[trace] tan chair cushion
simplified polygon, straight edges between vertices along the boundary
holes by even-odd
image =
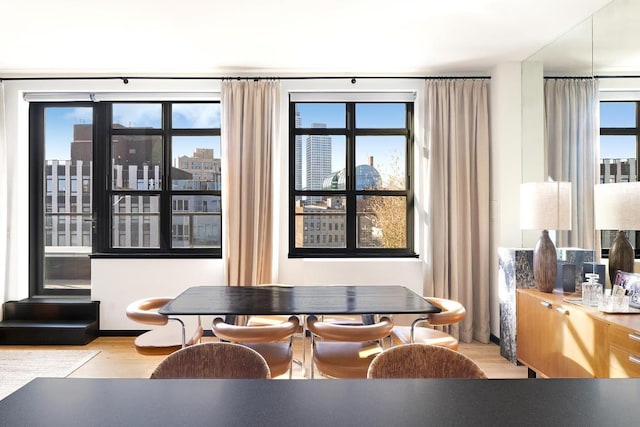
[[[140,335],[134,341],[136,351],[141,354],[150,355],[158,355],[169,354],[181,348],[182,346],[182,328],[180,323],[176,322],[170,322],[165,326],[151,330]],[[197,343],[203,335],[203,330],[201,326],[197,326],[191,328],[187,327],[185,336],[187,346]]]
[[[370,363],[374,359],[378,352],[371,354],[371,346],[376,345],[381,352],[383,350],[374,343],[360,342],[332,342],[316,341],[313,358],[318,370],[327,376],[338,378],[366,378],[368,368]],[[365,357],[360,357],[361,352],[369,354]]]
[[[272,378],[281,375],[290,370],[293,355],[290,336],[300,330],[300,326],[299,319],[295,316],[288,316],[283,322],[257,326],[242,326],[225,323],[223,318],[214,318],[212,325],[212,330],[219,339],[243,344],[261,354],[266,360],[271,372]],[[286,341],[278,341],[286,339]]]
[[[292,334],[296,333],[299,329],[300,325],[299,319],[295,316],[291,316],[284,322],[261,326],[241,326],[227,323],[221,318],[215,318],[212,323],[212,331],[218,338],[229,341],[246,343],[249,342],[253,343],[258,342],[271,342],[290,338]]]
[[[141,323],[160,326],[167,324],[169,317],[158,313],[158,310],[173,299],[169,297],[152,297],[137,300],[129,304],[126,309],[126,314],[129,319]]]
[[[269,315],[267,316],[250,316],[247,321],[246,326],[266,326],[280,324],[289,320],[290,316],[288,315]],[[303,329],[302,323],[301,325],[300,323],[296,332],[297,333],[302,333]]]
[[[442,310],[440,313],[431,313],[426,316],[430,325],[435,326],[448,325],[460,322],[466,315],[466,309],[462,304],[454,300],[432,297],[425,297],[426,300],[432,304],[438,307]]]
[[[288,342],[281,342],[279,343],[246,343],[244,345],[258,352],[265,358],[270,369],[272,378],[282,375],[288,372],[290,368],[293,355],[292,349]]]
[[[442,331],[426,327],[416,327],[414,331],[414,342],[416,343],[441,346],[458,351],[459,342],[455,337]],[[392,339],[396,345],[410,344],[410,326],[394,326],[390,334]]]

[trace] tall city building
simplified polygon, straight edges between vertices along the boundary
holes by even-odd
[[[195,148],[192,156],[179,156],[175,162],[175,168],[182,172],[186,172],[191,179],[179,178],[181,179],[174,179],[173,188],[179,183],[187,188],[180,188],[183,189],[221,190],[221,158],[214,158],[214,149],[210,148]],[[171,172],[176,174],[175,169]]]
[[[295,189],[299,190],[303,189],[302,174],[303,176],[302,167],[302,135],[295,135]],[[295,118],[295,127],[297,128],[301,127],[301,118],[300,114],[297,110],[297,106],[296,105]]]
[[[306,190],[322,190],[324,179],[331,174],[332,146],[331,136],[325,135],[308,135],[306,142]],[[326,124],[320,123],[312,123],[310,128],[326,128]]]

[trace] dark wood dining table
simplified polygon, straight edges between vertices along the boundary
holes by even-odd
[[[439,308],[431,304],[418,294],[403,286],[334,285],[326,286],[261,286],[247,287],[225,286],[197,286],[188,288],[159,310],[160,314],[171,315],[307,315],[313,314],[322,315],[393,314],[418,314],[440,312]]]
[[[33,427],[154,426],[243,426],[306,426],[450,426],[564,426],[629,426],[639,424],[640,379],[512,379],[490,380],[461,379],[301,380],[177,379],[170,380],[120,379],[37,378],[0,401],[0,426],[7,427],[29,426]]]

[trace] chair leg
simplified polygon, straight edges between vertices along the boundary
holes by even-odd
[[[421,317],[416,319],[411,323],[410,332],[410,343],[413,344],[414,342],[414,332],[415,328],[418,323],[424,322],[428,320],[429,319],[425,317]]]
[[[293,365],[293,356],[290,361],[289,373],[289,377],[290,381],[292,379]],[[293,335],[291,335],[291,337],[289,339],[289,348],[292,353],[293,353]]]
[[[306,317],[302,315],[302,364],[301,362],[302,368],[302,376],[305,377],[306,375],[306,336],[307,332],[306,321]]]
[[[310,379],[314,380],[314,358],[315,338],[313,334],[313,332],[311,335],[311,349],[310,368]]]
[[[186,334],[185,325],[183,321],[181,319],[177,318],[169,318],[169,320],[173,320],[179,322],[181,325],[182,344],[182,348],[185,348],[186,346]]]

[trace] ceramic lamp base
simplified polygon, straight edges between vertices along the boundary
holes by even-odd
[[[614,285],[617,271],[628,272],[634,272],[634,250],[624,231],[619,231],[611,244],[609,252],[609,273],[610,283]]]
[[[549,237],[547,230],[543,230],[539,239],[534,249],[533,256],[533,271],[536,284],[538,290],[549,293],[553,292],[557,276],[557,255],[555,245]]]

